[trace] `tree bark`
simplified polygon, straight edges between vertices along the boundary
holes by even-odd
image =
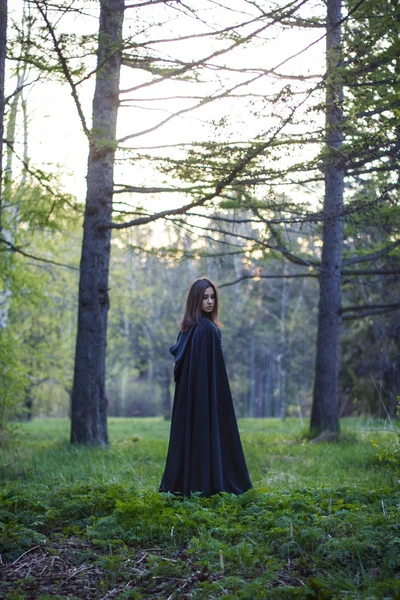
[[[392,419],[397,416],[397,410],[399,406],[400,390],[400,359],[395,359],[387,366],[383,376],[385,396],[386,396],[386,408],[388,416]]]
[[[324,434],[332,440],[339,436],[339,396],[338,383],[340,359],[339,354],[341,318],[340,314],[341,304],[341,279],[343,232],[341,215],[343,207],[344,166],[340,151],[343,140],[342,124],[343,120],[343,94],[342,79],[339,69],[341,58],[341,0],[328,0],[327,9],[326,60],[327,64],[326,87],[326,158],[324,166],[325,191],[324,206],[323,243],[321,265],[316,358],[316,365],[310,429],[313,435]]]
[[[2,172],[2,187],[1,234],[2,239],[14,246],[18,229],[20,204],[19,200],[23,197],[26,179],[28,161],[27,148],[27,134],[26,102],[23,97],[23,88],[26,82],[27,64],[22,62],[22,57],[25,50],[21,44],[20,57],[17,63],[17,79],[15,93],[9,106],[6,133],[7,146],[4,153],[5,163]],[[13,195],[13,169],[14,147],[16,140],[17,119],[20,101],[22,106],[23,116],[24,142],[24,166],[20,183]],[[8,325],[12,294],[11,276],[9,275],[3,280],[3,288],[0,292],[0,329],[5,329]],[[12,272],[13,253],[8,252],[4,260],[7,265],[6,271]],[[25,18],[25,7],[24,5],[22,21],[22,29],[24,33],[27,22]],[[31,26],[30,20],[27,27]]]
[[[92,121],[87,177],[87,190],[80,272],[78,319],[78,328],[75,359],[74,379],[71,406],[71,443],[82,443],[90,445],[108,445],[107,418],[107,403],[105,391],[105,364],[107,321],[109,302],[108,287],[110,248],[114,157],[116,145],[116,127],[119,99],[119,84],[122,48],[122,32],[124,12],[124,0],[100,0],[101,7],[98,43],[98,66],[93,104]]]
[[[6,52],[7,30],[7,0],[0,0],[0,233],[2,229],[2,193],[3,171],[2,165],[3,147],[4,121],[4,112],[5,106],[4,102],[5,98],[5,66]]]

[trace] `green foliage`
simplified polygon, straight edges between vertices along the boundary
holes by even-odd
[[[196,496],[186,499],[128,488],[124,489],[122,502],[120,489],[114,486],[70,486],[67,494],[65,488],[51,493],[43,488],[37,490],[50,508],[43,514],[43,501],[29,504],[23,491],[15,489],[1,496],[8,508],[8,514],[2,514],[2,521],[15,521],[13,547],[3,539],[1,550],[7,561],[15,560],[24,549],[41,545],[44,551],[49,543],[60,543],[66,513],[70,521],[82,526],[82,513],[76,510],[76,502],[86,505],[85,518],[87,526],[79,535],[94,546],[94,551],[79,559],[101,571],[101,590],[132,584],[135,589],[124,592],[124,597],[154,597],[158,581],[171,590],[176,589],[185,581],[195,598],[209,598],[215,594],[222,598],[262,598],[267,591],[270,598],[338,598],[345,590],[350,598],[384,598],[386,594],[400,589],[400,581],[391,576],[400,563],[400,540],[397,529],[398,490],[384,488],[373,491],[347,487],[332,489],[297,489],[290,492],[255,489],[239,497],[223,494],[206,500]],[[35,532],[22,534],[28,505],[32,524],[36,518]],[[143,566],[136,569],[134,579],[128,564],[135,560]],[[57,512],[60,503],[59,496],[63,496],[64,512]],[[137,553],[146,548],[152,548],[138,559]],[[50,532],[46,542],[43,531]],[[103,501],[104,494],[108,495],[108,501]]]
[[[3,486],[0,493],[0,547],[5,575],[0,590],[4,598],[35,597],[81,598],[84,588],[86,600],[99,600],[112,590],[116,598],[137,600],[189,595],[194,598],[256,599],[357,600],[396,598],[400,591],[400,539],[398,527],[399,485],[375,470],[379,464],[371,439],[389,447],[393,434],[376,421],[343,420],[344,441],[335,445],[306,443],[298,420],[245,420],[239,422],[254,489],[241,496],[222,494],[205,499],[193,494],[189,499],[156,492],[165,460],[168,425],[161,419],[111,419],[110,430],[112,445],[109,449],[72,448],[67,445],[68,425],[66,421],[37,421],[21,426],[21,442],[18,456],[8,451],[7,466],[2,472]]]
[[[400,415],[400,408],[398,405],[397,410],[397,419],[393,421],[395,439],[394,443],[388,446],[384,446],[379,444],[375,441],[373,443],[374,447],[378,447],[378,460],[385,466],[390,469],[395,471],[397,475],[400,471],[400,423],[399,419]],[[400,395],[397,400],[400,402]]]
[[[20,357],[21,347],[20,341],[14,333],[9,330],[0,330],[0,448],[6,444],[11,442],[14,437],[12,433],[16,429],[8,420],[13,411],[15,406],[23,399],[25,386],[23,368],[19,361]]]
[[[72,373],[73,347],[75,331],[75,293],[66,293],[66,289],[74,289],[76,285],[76,273],[66,269],[53,273],[53,266],[15,254],[2,263],[0,271],[0,283],[3,293],[10,295],[5,326],[0,332],[0,441],[11,437],[1,433],[12,418],[29,418],[36,412],[49,412],[65,414]],[[30,232],[30,254],[59,262],[77,261],[76,248],[70,246],[76,235],[74,223],[61,220],[58,214],[57,225],[34,223],[39,217],[30,214],[33,223],[23,223],[37,229]],[[27,237],[25,230],[16,242],[17,245],[26,243]],[[58,230],[63,225],[70,236],[67,240]],[[38,205],[33,201],[32,214]]]

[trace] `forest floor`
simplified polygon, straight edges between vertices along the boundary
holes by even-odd
[[[205,499],[195,495],[187,499],[157,493],[167,449],[169,425],[160,419],[109,419],[111,447],[95,449],[68,446],[68,420],[38,420],[21,426],[16,441],[0,453],[0,599],[9,600],[88,599],[146,600],[221,599],[227,600],[298,599],[400,600],[400,492],[398,467],[393,459],[398,450],[398,439],[390,423],[365,419],[344,419],[341,443],[315,443],[306,441],[305,424],[296,419],[240,420],[239,426],[254,489],[238,497],[224,494]]]

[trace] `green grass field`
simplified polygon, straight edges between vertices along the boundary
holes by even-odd
[[[160,482],[167,450],[169,431],[169,423],[160,418],[126,419],[109,419],[110,448],[100,449],[70,447],[69,441],[69,421],[60,419],[38,420],[21,425],[18,442],[3,456],[1,476],[3,482],[20,481],[32,484],[55,485],[66,483],[120,483],[124,485],[133,485],[155,490]],[[376,444],[386,445],[394,442],[393,428],[387,422],[362,419],[347,419],[342,421],[342,440],[340,444],[306,442],[307,427],[297,419],[292,418],[283,422],[277,419],[247,419],[238,421],[249,470],[254,486],[271,490],[290,489],[301,487],[330,487],[345,484],[363,486],[368,489],[389,484],[387,471],[378,467]]]
[[[183,499],[157,493],[168,445],[169,424],[161,419],[109,419],[110,446],[106,448],[71,447],[68,442],[69,426],[68,420],[38,420],[20,426],[16,441],[0,454],[0,570],[0,599],[17,600],[64,598],[96,600],[214,598],[250,600],[259,599],[400,599],[400,508],[399,471],[378,459],[384,449],[396,448],[398,440],[390,423],[362,418],[343,420],[341,443],[315,443],[306,441],[306,424],[294,419],[240,420],[239,427],[254,489],[239,497],[224,494],[208,499]]]

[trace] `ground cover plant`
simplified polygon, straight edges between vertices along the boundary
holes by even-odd
[[[347,419],[342,422],[342,443],[336,444],[308,442],[304,436],[305,426],[298,420],[241,420],[239,424],[254,489],[239,497],[223,494],[206,500],[195,495],[187,499],[157,493],[168,442],[169,424],[160,419],[115,419],[110,422],[111,447],[102,449],[69,447],[67,420],[35,421],[20,428],[19,443],[3,451],[1,458],[0,524],[0,598],[18,600],[57,598],[112,599],[260,599],[351,599],[400,598],[400,498],[398,466],[386,458],[396,451],[397,438],[390,424],[366,419]]]

